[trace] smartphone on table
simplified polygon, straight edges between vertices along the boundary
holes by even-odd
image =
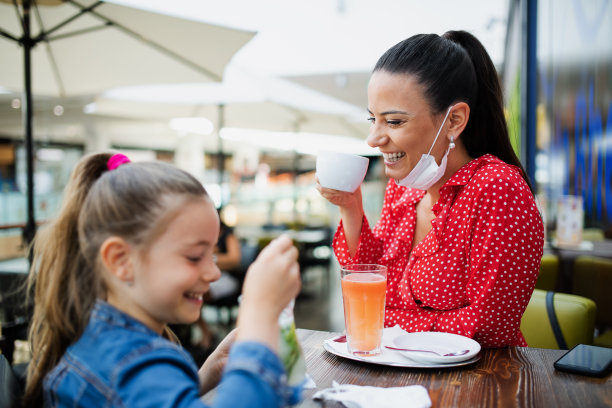
[[[582,344],[578,344],[566,353],[554,363],[554,367],[558,370],[591,376],[604,377],[612,371],[612,348],[601,347]]]

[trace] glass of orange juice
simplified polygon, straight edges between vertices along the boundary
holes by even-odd
[[[352,354],[362,356],[371,356],[380,354],[381,350],[382,331],[384,323],[385,297],[386,292],[387,270],[386,266],[374,264],[354,264],[341,266],[341,283],[348,350]]]

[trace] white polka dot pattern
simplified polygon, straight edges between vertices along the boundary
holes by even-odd
[[[387,186],[380,220],[372,230],[365,217],[355,258],[350,257],[341,222],[334,238],[334,250],[340,264],[361,263],[378,263],[388,266],[388,280],[385,319],[385,326],[399,325],[407,331],[437,331],[454,333],[473,338],[484,347],[527,346],[519,328],[520,320],[532,294],[539,271],[544,241],[543,225],[532,194],[516,167],[508,165],[492,155],[484,155],[461,168],[440,190],[440,198],[432,209],[436,217],[432,222],[432,229],[420,243],[411,251],[412,240],[416,223],[416,204],[424,197],[425,191],[403,188],[390,179]]]

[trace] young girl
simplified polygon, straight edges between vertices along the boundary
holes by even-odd
[[[38,234],[34,246],[35,306],[30,335],[33,357],[29,369],[25,401],[27,406],[139,406],[204,406],[199,396],[220,383],[215,401],[215,407],[275,407],[287,405],[291,392],[284,379],[284,369],[276,353],[278,345],[278,317],[282,309],[299,291],[300,283],[297,251],[288,237],[281,237],[266,247],[249,269],[245,280],[237,327],[219,346],[198,371],[189,355],[173,342],[167,323],[192,323],[199,318],[203,297],[212,282],[220,276],[213,253],[219,232],[219,219],[214,206],[200,182],[181,170],[163,163],[130,163],[124,155],[104,153],[87,156],[78,163],[66,190],[63,206],[56,220]]]

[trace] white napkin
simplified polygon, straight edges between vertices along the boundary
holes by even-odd
[[[313,389],[317,388],[314,379],[307,373],[306,372],[304,384],[302,386],[303,389]]]
[[[346,408],[396,408],[400,407],[419,408],[429,408],[432,404],[427,391],[422,385],[416,385],[401,387],[392,387],[386,388],[367,386],[362,386],[347,384],[339,384],[334,381],[331,388],[325,389],[318,392],[313,395],[313,399],[318,400],[332,400],[341,402]]]

